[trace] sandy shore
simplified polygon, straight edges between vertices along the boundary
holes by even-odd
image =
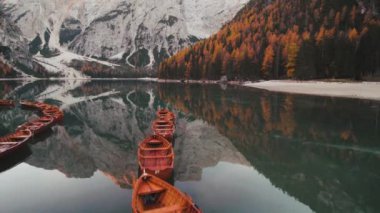
[[[271,91],[291,93],[311,95],[326,96],[338,97],[355,98],[376,100],[380,100],[380,82],[333,82],[311,81],[304,81],[282,80],[272,80],[270,81],[265,81],[249,83],[244,83],[243,86],[251,87]]]

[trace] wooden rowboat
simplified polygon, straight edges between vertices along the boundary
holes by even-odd
[[[159,109],[156,114],[157,114],[158,117],[163,116],[171,112],[167,109],[165,108],[162,109]]]
[[[172,112],[167,109],[159,109],[156,114],[158,118],[164,117],[169,114],[174,114]]]
[[[54,107],[55,108],[54,106],[44,103],[40,102],[36,102],[35,105],[35,107],[41,110],[49,109]]]
[[[28,122],[23,124],[16,129],[19,130],[30,130],[33,134],[34,135],[42,133],[46,128],[45,127],[44,123],[33,121],[32,122]]]
[[[20,126],[17,130],[30,130],[34,135],[39,134],[45,131],[53,126],[55,120],[54,117],[50,116],[44,116],[30,122],[28,122]]]
[[[40,119],[35,121],[26,123],[22,125],[19,129],[29,129],[31,130],[33,134],[38,134],[50,127],[54,124],[59,122],[63,120],[64,115],[63,113],[58,107],[44,103],[40,102],[36,102],[24,100],[23,99],[20,103],[22,107],[27,108],[39,110],[43,115]]]
[[[174,134],[175,128],[174,124],[170,121],[168,120],[158,119],[154,121],[153,120],[152,126],[153,130],[156,129],[163,129],[172,130]]]
[[[55,122],[58,122],[62,120],[64,115],[63,114],[63,113],[58,107],[51,105],[39,102],[23,101],[20,102],[20,103],[22,107],[27,108],[36,109],[40,111],[43,115],[53,117]]]
[[[170,212],[191,213],[200,213],[202,212],[193,202],[191,198],[174,187],[168,183],[162,180],[157,177],[145,173],[138,179],[134,185],[132,200],[132,208],[134,213],[166,213]]]
[[[5,107],[14,107],[15,105],[14,101],[10,100],[0,100],[0,106]]]
[[[171,143],[164,138],[157,135],[148,137],[139,144],[138,154],[138,158],[139,166],[141,171],[140,172],[144,171],[150,174],[153,174],[164,180],[168,180],[172,177],[173,173],[174,165],[174,152]]]
[[[174,113],[171,112],[169,113],[164,116],[159,117],[159,119],[168,120],[172,122],[173,124],[174,125],[175,125],[175,121],[176,117],[175,117]]]
[[[171,129],[154,129],[154,134],[157,135],[161,136],[168,140],[169,142],[173,143],[174,141],[173,130]]]
[[[54,122],[59,122],[63,120],[64,115],[63,113],[58,107],[44,103],[40,102],[35,102],[24,100],[22,101],[20,101],[21,106],[25,108],[37,109],[38,110],[45,116],[50,116],[54,118]]]
[[[60,122],[63,118],[63,113],[58,107],[43,103],[39,102],[35,102],[23,100],[19,102],[23,108],[28,108],[38,110],[42,112],[43,116],[33,121],[27,122],[23,124],[16,129],[16,132],[0,139],[0,157],[7,155],[15,150],[22,148],[26,141],[27,141],[32,137],[41,133],[49,128],[51,128],[55,122]],[[14,102],[10,101],[0,100],[0,106],[14,106]]]
[[[44,128],[51,128],[53,125],[55,120],[54,117],[50,116],[45,116],[47,115],[43,116],[38,119],[37,118],[37,122],[42,123],[44,124]]]
[[[55,122],[59,122],[63,120],[64,115],[62,111],[58,108],[54,109],[46,109],[41,112],[46,116],[49,116],[53,117]]]
[[[162,109],[158,110],[156,114],[159,119],[169,120],[173,122],[174,125],[175,123],[175,118],[176,120],[174,113],[166,109]]]
[[[171,142],[173,142],[173,138],[175,129],[174,124],[170,121],[168,120],[158,119],[153,122],[152,127],[153,131],[155,135],[159,135],[165,138]]]
[[[4,157],[13,152],[17,150],[22,148],[26,143],[28,140],[32,138],[33,134],[30,130],[19,130],[14,133],[0,138],[0,158],[3,157]]]
[[[42,110],[43,109],[47,108],[52,107],[51,105],[44,103],[40,102],[36,102],[25,100],[21,100],[23,101],[20,101],[21,106],[24,107],[38,109]]]
[[[21,107],[25,108],[36,109],[37,107],[35,106],[35,102],[30,101],[26,100],[21,100],[20,103]]]

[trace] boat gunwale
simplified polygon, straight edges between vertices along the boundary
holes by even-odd
[[[159,151],[170,150],[171,148],[169,145],[168,147],[164,147],[160,148],[162,147],[154,148],[150,148],[138,147],[144,151]]]
[[[138,158],[151,159],[155,159],[155,158],[159,159],[168,158],[174,158],[174,153],[171,153],[167,155],[147,156],[142,154],[138,156]]]
[[[132,206],[133,212],[137,213],[141,212],[148,211],[148,210],[138,208],[138,202],[139,202],[142,195],[139,194],[138,188],[143,184],[148,181],[157,185],[165,189],[164,192],[172,191],[174,193],[178,196],[181,197],[177,199],[181,199],[185,202],[182,204],[183,208],[181,209],[189,209],[193,210],[198,213],[202,212],[196,205],[193,201],[187,194],[183,192],[161,179],[155,176],[150,174],[144,173],[134,184],[134,189],[132,195]],[[173,205],[182,205],[179,203],[177,203]],[[166,204],[165,207],[167,207]]]

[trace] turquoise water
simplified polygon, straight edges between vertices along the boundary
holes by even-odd
[[[232,86],[206,85],[161,84],[145,82],[122,81],[40,81],[29,83],[2,81],[0,97],[20,99],[36,99],[59,105],[65,112],[64,122],[30,144],[28,151],[18,153],[17,160],[10,159],[2,160],[0,164],[7,164],[0,174],[0,200],[1,212],[130,212],[131,192],[130,182],[137,174],[137,143],[151,133],[150,124],[155,117],[154,113],[160,107],[168,107],[177,114],[177,125],[175,151],[175,186],[192,196],[193,200],[206,212],[380,212],[380,204],[377,198],[380,194],[380,103],[375,101],[282,94]],[[8,110],[2,109],[0,113],[0,134],[6,134],[35,113],[18,109]]]

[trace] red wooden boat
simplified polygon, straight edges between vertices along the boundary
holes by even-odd
[[[44,103],[40,102],[36,102],[35,105],[35,107],[41,110],[41,111],[45,109],[49,109],[54,107],[54,106]]]
[[[17,130],[30,130],[33,134],[34,135],[39,134],[43,132],[44,129],[45,131],[44,125],[43,123],[35,122],[29,122],[25,123],[18,127]]]
[[[57,123],[63,120],[64,115],[63,113],[58,107],[44,103],[40,102],[35,102],[24,100],[20,102],[21,106],[25,108],[37,109],[38,110],[43,114],[45,118],[39,121],[38,120],[31,123],[24,124],[26,125],[25,126],[31,129],[33,133],[37,133],[37,134],[41,132],[40,129],[45,130],[43,129],[46,129],[41,127],[41,123],[45,123],[47,122],[49,123],[48,127],[50,127],[52,124]],[[52,117],[54,122],[50,123],[50,118],[47,117]]]
[[[161,109],[159,110],[158,110],[156,114],[159,119],[169,120],[172,121],[175,126],[175,118],[176,120],[174,113],[166,109]]]
[[[18,130],[16,132],[0,138],[0,157],[4,157],[9,154],[23,147],[29,139],[31,139],[33,135],[31,131],[29,130]]]
[[[49,115],[54,114],[52,113],[58,114],[62,113],[63,114],[59,108],[55,106],[40,102],[35,102],[23,100],[24,101],[20,101],[21,106],[23,107],[36,109],[40,111],[45,114]]]
[[[45,131],[49,128],[51,128],[54,123],[54,118],[50,116],[42,116],[44,117],[40,117],[40,118],[33,121],[22,124],[17,130],[30,130],[34,135],[39,134],[40,134]]]
[[[26,100],[21,100],[20,103],[21,107],[34,109],[38,108],[35,106],[35,102],[30,101]]]
[[[164,180],[168,180],[172,177],[173,173],[174,165],[174,152],[171,143],[164,138],[157,135],[148,137],[139,144],[138,155],[138,160],[141,171],[144,171],[150,174],[154,174]]]
[[[42,112],[43,110],[52,109],[58,108],[54,106],[44,103],[40,102],[34,102],[25,100],[21,100],[23,101],[20,101],[21,106],[25,108],[33,109],[38,110]]]
[[[18,127],[15,133],[9,135],[4,137],[0,138],[0,157],[4,156],[15,150],[21,148],[25,142],[29,140],[33,136],[41,133],[51,127],[54,123],[59,121],[63,119],[63,113],[58,107],[43,103],[39,102],[24,101],[20,102],[21,106],[25,108],[36,109],[42,112],[43,116],[33,121],[25,123]],[[14,106],[14,101],[0,100],[0,106]]]
[[[50,116],[53,117],[55,122],[59,122],[63,120],[64,115],[62,111],[58,108],[54,108],[50,109],[46,109],[41,112],[46,116]]]
[[[174,124],[170,121],[168,120],[158,119],[153,122],[152,127],[153,131],[155,135],[159,135],[165,138],[171,142],[173,142],[173,139],[175,128]]]
[[[195,205],[190,197],[185,194],[181,192],[173,186],[157,177],[145,173],[135,182],[132,198],[132,208],[134,213],[176,213],[174,212],[183,213],[201,213],[202,211]]]
[[[0,106],[5,107],[14,107],[15,105],[14,101],[10,100],[0,100]]]
[[[158,119],[154,121],[153,122],[152,128],[153,126],[153,128],[168,129],[173,129],[174,131],[174,127],[175,128],[173,123],[169,120],[163,119]]]
[[[173,122],[174,126],[175,125],[175,121],[176,117],[175,117],[174,113],[171,112],[166,115],[159,118],[161,119],[168,120],[172,122]]]
[[[37,122],[42,123],[44,124],[45,128],[51,128],[53,125],[55,120],[54,117],[50,116],[44,116],[40,117],[37,121]]]
[[[157,114],[157,117],[161,118],[159,117],[164,117],[169,114],[172,113],[172,112],[167,109],[163,108],[165,109],[159,109],[156,114]]]

